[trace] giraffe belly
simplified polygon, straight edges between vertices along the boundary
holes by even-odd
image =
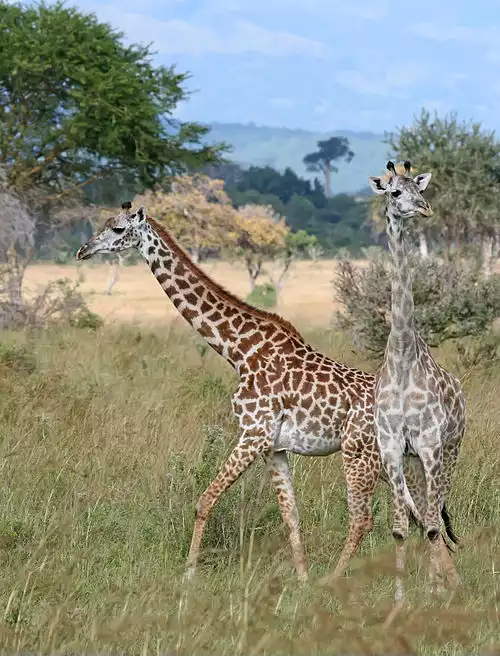
[[[296,427],[291,421],[285,421],[282,425],[278,436],[275,441],[274,447],[275,451],[285,450],[299,455],[316,456],[326,456],[341,450],[341,441],[340,436],[331,431],[318,434],[309,433]]]

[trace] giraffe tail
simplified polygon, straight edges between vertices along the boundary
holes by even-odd
[[[444,504],[441,513],[446,533],[449,538],[454,544],[458,544],[460,540],[456,535],[453,529],[450,516],[446,507],[446,504]],[[455,551],[451,545],[445,540],[446,547],[450,553],[454,553]]]

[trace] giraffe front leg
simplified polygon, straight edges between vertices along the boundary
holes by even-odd
[[[406,542],[408,538],[409,526],[409,513],[408,506],[411,501],[416,517],[418,512],[408,490],[404,475],[404,459],[401,435],[402,431],[393,434],[382,430],[378,421],[376,419],[376,433],[381,455],[382,465],[386,473],[392,492],[394,508],[394,514],[392,534],[396,544],[396,566],[395,599],[400,604],[404,598],[404,591],[403,578],[405,573],[406,559]]]
[[[209,514],[221,496],[258,457],[265,454],[271,447],[272,442],[264,428],[253,428],[245,431],[243,435],[216,477],[203,493],[196,506],[195,523],[187,561],[186,578],[191,579],[195,572],[197,562],[204,530]]]
[[[441,442],[441,430],[433,429],[425,434],[425,445],[419,449],[419,454],[425,475],[427,502],[426,513],[424,519],[424,529],[429,542],[430,560],[429,567],[431,583],[436,592],[440,593],[444,590],[443,581],[443,569],[445,564],[442,543],[441,510],[444,502],[442,485],[443,463],[443,450]]]
[[[284,451],[265,456],[271,479],[282,514],[283,521],[288,527],[294,565],[300,582],[308,580],[307,561],[300,534],[299,521],[299,517],[287,455]]]

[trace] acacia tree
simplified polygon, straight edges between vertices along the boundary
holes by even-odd
[[[14,317],[22,311],[22,287],[25,268],[32,257],[34,249],[35,223],[27,207],[8,185],[5,171],[0,167],[0,322],[0,326],[9,325]]]
[[[250,291],[254,290],[257,280],[263,271],[263,266],[266,261],[270,264],[269,278],[276,291],[276,296],[278,300],[284,279],[292,264],[298,257],[308,254],[309,249],[316,245],[316,237],[308,235],[305,231],[292,232],[287,225],[284,217],[275,212],[271,206],[267,206],[255,204],[248,204],[237,209],[235,215],[235,228],[231,236],[234,246],[234,251],[244,262],[248,272],[250,283]]]
[[[206,249],[218,250],[229,245],[229,234],[234,228],[235,214],[229,198],[225,192],[223,181],[210,178],[202,173],[190,176],[178,176],[172,180],[169,191],[147,192],[136,197],[134,203],[138,205],[144,205],[154,217],[165,223],[182,245],[190,251],[194,260],[198,262]]]
[[[331,172],[338,172],[338,168],[332,163],[342,159],[349,163],[354,156],[354,152],[350,148],[348,139],[345,137],[332,137],[326,140],[319,140],[317,143],[317,150],[307,155],[302,159],[308,171],[320,172],[324,175],[325,181],[325,196],[331,196]]]
[[[25,5],[0,0],[0,160],[6,171],[9,184],[18,191],[38,190],[42,200],[51,200],[73,192],[99,177],[124,175],[130,183],[146,188],[165,176],[210,162],[217,162],[223,146],[205,146],[200,142],[209,129],[196,124],[174,120],[173,115],[176,105],[188,96],[183,87],[188,75],[163,66],[152,67],[150,46],[123,44],[123,34],[98,21],[94,14],[83,13],[62,3]]]
[[[235,214],[235,226],[231,235],[235,248],[235,252],[245,263],[249,276],[251,292],[255,287],[256,282],[262,271],[263,264],[267,260],[272,260],[285,250],[288,229],[284,218],[277,214],[271,206],[255,204],[248,204],[238,208]]]
[[[302,230],[295,232],[289,230],[285,236],[285,242],[283,250],[279,252],[275,258],[277,265],[277,271],[271,273],[270,278],[273,285],[276,291],[276,296],[279,301],[280,294],[284,279],[294,261],[300,257],[309,256],[314,253],[317,246],[317,240],[315,236],[309,235],[306,231]]]

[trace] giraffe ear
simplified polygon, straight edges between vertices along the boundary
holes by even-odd
[[[143,222],[146,218],[146,211],[144,207],[142,206],[140,207],[139,207],[136,213],[136,215],[138,222]]]
[[[377,176],[372,176],[368,178],[369,185],[374,193],[379,194],[384,194],[387,189],[387,183]]]
[[[430,181],[432,174],[430,173],[422,173],[414,177],[414,181],[421,192],[423,192],[427,187]]]

